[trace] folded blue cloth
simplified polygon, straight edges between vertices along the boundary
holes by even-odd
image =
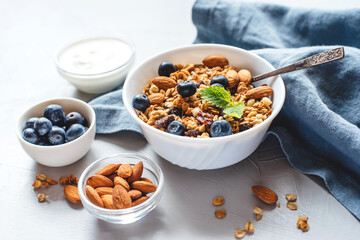
[[[341,60],[300,71],[284,74],[283,78],[286,86],[287,95],[283,109],[272,125],[267,135],[274,134],[278,139],[291,165],[303,173],[319,176],[323,179],[330,192],[351,212],[360,220],[360,83],[360,52],[359,48],[360,30],[358,26],[360,19],[360,10],[328,11],[299,9],[267,4],[238,2],[233,0],[214,1],[198,0],[193,7],[193,21],[198,30],[197,43],[206,42],[228,44],[251,50],[268,60],[276,67],[283,66],[320,52],[331,49],[337,46],[313,46],[320,45],[341,45],[345,46],[346,57]],[[141,133],[139,126],[133,121],[124,108],[122,101],[122,88],[99,97],[90,102],[96,112],[98,133],[111,133],[123,130],[129,130]]]
[[[283,74],[287,95],[283,109],[270,129],[268,133],[276,135],[290,163],[293,167],[304,173],[321,177],[334,197],[360,220],[360,66],[360,27],[360,9],[356,9],[336,11],[326,11],[310,9],[299,9],[269,4],[253,3],[247,3],[231,0],[210,1],[204,0],[198,0],[193,7],[193,21],[198,31],[196,43],[218,43],[232,45],[250,50],[259,49],[254,52],[268,60],[276,68],[287,65],[314,54],[337,47],[320,45],[345,45],[345,58],[337,61],[300,71]]]

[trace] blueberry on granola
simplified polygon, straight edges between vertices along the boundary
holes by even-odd
[[[211,79],[210,84],[211,85],[216,84],[214,83],[218,83],[220,84],[224,87],[226,88],[229,87],[229,83],[227,78],[225,76],[221,75],[216,75],[218,76],[215,76]]]
[[[222,84],[218,83],[215,83],[210,86],[219,86],[225,89],[225,88]]]
[[[229,122],[225,120],[218,120],[214,122],[213,122],[210,128],[210,136],[213,137],[219,137],[224,136],[231,135],[232,131],[232,128]]]
[[[137,94],[139,95],[134,96],[133,101],[133,107],[138,110],[140,111],[144,111],[150,106],[150,102],[148,97],[146,95],[142,94]]]
[[[191,81],[187,80],[182,82],[177,85],[177,90],[179,94],[183,97],[189,97],[195,94],[197,90],[195,83]]]
[[[162,62],[159,67],[158,70],[159,77],[160,76],[164,76],[169,77],[171,73],[175,72],[176,70],[175,66],[170,62]]]
[[[183,125],[180,121],[172,121],[169,125],[167,129],[169,133],[176,135],[184,135],[185,129],[184,123]]]

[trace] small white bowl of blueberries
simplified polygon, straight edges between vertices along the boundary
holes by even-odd
[[[37,104],[31,107],[21,115],[18,121],[16,130],[19,141],[27,154],[37,162],[44,165],[54,167],[66,166],[75,162],[84,156],[90,148],[95,137],[95,129],[96,122],[94,110],[86,103],[80,100],[72,98],[59,98],[45,101]]]

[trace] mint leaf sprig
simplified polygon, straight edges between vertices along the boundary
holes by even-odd
[[[239,118],[243,115],[243,113],[245,106],[243,102],[239,102],[235,103],[234,101],[231,101],[231,94],[223,88],[219,86],[210,86],[208,87],[200,90],[199,92],[202,98],[208,102],[218,107],[223,109],[223,112],[229,115],[234,117]]]

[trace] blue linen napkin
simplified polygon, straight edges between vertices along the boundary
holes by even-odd
[[[292,8],[270,4],[252,3],[247,3],[231,0],[210,1],[204,0],[198,0],[193,7],[193,21],[198,30],[197,43],[219,43],[232,45],[251,50],[268,60],[277,68],[320,52],[334,48],[338,45],[346,46],[344,59],[315,67],[282,75],[286,86],[287,95],[283,109],[272,125],[267,135],[272,134],[278,138],[282,148],[292,166],[303,173],[321,177],[334,197],[360,220],[360,83],[360,52],[359,48],[360,30],[357,26],[360,22],[360,9],[336,11],[328,11]],[[129,130],[141,133],[139,126],[133,121],[124,108],[122,101],[122,88],[113,92],[101,96],[90,102],[97,114],[97,133],[111,133],[123,130]]]

